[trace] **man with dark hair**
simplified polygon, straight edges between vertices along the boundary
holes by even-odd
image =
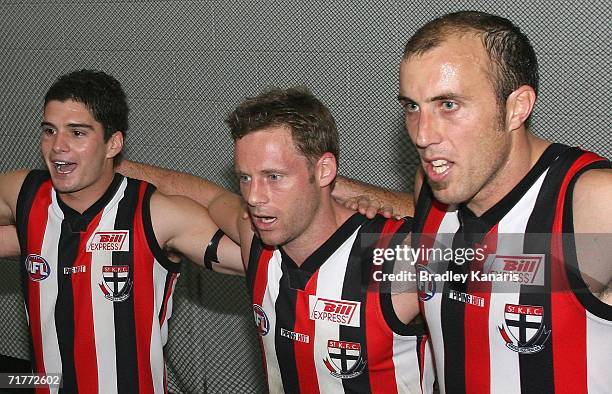
[[[419,283],[421,308],[432,339],[438,378],[442,392],[608,392],[612,384],[609,368],[612,352],[612,303],[608,295],[612,278],[610,239],[612,231],[612,169],[609,161],[592,153],[542,140],[527,128],[537,94],[538,70],[535,53],[526,36],[507,19],[479,12],[460,12],[442,16],[419,29],[407,43],[400,67],[400,102],[405,110],[405,127],[419,154],[422,165],[417,176],[415,222],[412,239],[414,248],[447,246],[453,250],[478,249],[485,254],[470,261],[421,259],[417,268],[427,278]],[[434,276],[451,272],[450,280]]]
[[[128,107],[124,93],[118,81],[103,72],[82,70],[59,77],[45,97],[40,150],[48,170],[16,171],[0,175],[0,225],[15,224],[21,252],[26,307],[33,349],[32,370],[37,373],[61,373],[63,391],[94,393],[161,393],[167,391],[163,348],[167,339],[168,322],[172,308],[172,293],[181,267],[167,259],[163,250],[181,253],[194,262],[202,264],[207,244],[217,229],[204,208],[185,197],[163,195],[148,183],[124,177],[114,172],[114,160],[121,151],[128,124]],[[239,247],[224,237],[218,260],[235,260],[240,264]],[[12,227],[4,226],[0,244],[4,255],[14,252]],[[51,392],[57,392],[58,386],[51,386]]]
[[[253,312],[261,343],[270,392],[389,392],[431,392],[434,378],[433,365],[423,325],[413,317],[419,312],[415,292],[397,295],[374,280],[375,272],[389,272],[394,268],[388,264],[374,265],[373,249],[398,246],[410,230],[411,220],[386,219],[380,216],[369,219],[342,206],[332,198],[332,187],[337,175],[339,138],[334,119],[327,108],[306,89],[274,89],[244,101],[226,118],[234,141],[234,167],[244,201],[229,192],[217,193],[205,180],[161,169],[129,163],[122,169],[160,184],[167,192],[184,194],[207,206],[213,218],[222,230],[242,247],[243,264],[214,263],[211,268],[218,272],[246,275],[253,306]],[[166,177],[172,177],[173,183],[163,182]],[[248,213],[245,218],[243,203]]]

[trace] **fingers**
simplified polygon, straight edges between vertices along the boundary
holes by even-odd
[[[386,218],[393,218],[393,208],[389,206],[384,206],[378,210],[378,213]],[[398,219],[397,215],[394,219]]]
[[[383,206],[382,202],[376,198],[372,198],[366,195],[361,195],[346,200],[342,203],[345,207],[358,212],[370,219],[374,218],[378,213],[386,218],[394,218],[394,210],[393,207],[387,205]],[[396,214],[395,218],[398,218]]]

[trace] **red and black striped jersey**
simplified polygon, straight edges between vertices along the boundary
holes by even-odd
[[[252,298],[254,316],[259,335],[270,393],[338,393],[342,392],[361,393],[428,393],[432,391],[434,372],[429,344],[422,325],[405,325],[398,319],[393,308],[390,291],[374,280],[373,272],[378,269],[389,270],[388,266],[373,265],[373,247],[390,248],[400,244],[410,230],[411,220],[388,220],[381,217],[370,220],[356,213],[350,218],[319,248],[315,251],[299,266],[280,248],[264,246],[256,236],[253,240],[247,275],[247,279]]]
[[[144,182],[127,178],[117,174],[105,194],[82,214],[67,206],[53,188],[48,172],[36,170],[29,173],[20,192],[17,205],[17,228],[21,247],[25,300],[33,352],[33,371],[40,373],[62,373],[63,391],[74,393],[166,393],[166,374],[163,351],[167,339],[168,323],[172,308],[172,295],[179,272],[179,265],[168,261],[157,242],[152,228],[149,203],[154,187]],[[37,389],[42,393],[56,390]]]
[[[412,248],[426,250],[417,266],[421,311],[426,320],[433,348],[441,393],[609,393],[612,386],[610,363],[612,359],[612,308],[591,294],[582,279],[576,258],[572,210],[572,191],[578,176],[586,170],[596,168],[610,168],[610,162],[592,153],[554,143],[544,153],[527,175],[497,204],[477,218],[466,206],[447,206],[436,201],[428,185],[424,184],[417,203]],[[451,250],[450,258],[435,257],[435,251]]]

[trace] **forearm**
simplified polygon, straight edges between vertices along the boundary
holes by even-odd
[[[338,175],[332,194],[334,198],[340,202],[343,202],[349,199],[360,196],[367,196],[378,200],[381,204],[381,208],[386,206],[393,207],[393,214],[396,216],[413,216],[414,212],[414,200],[412,194],[394,191],[372,185],[367,183],[344,177]]]
[[[215,184],[206,180],[191,174],[167,169],[127,160],[122,160],[116,169],[119,173],[132,178],[144,180],[156,186],[159,191],[168,195],[182,195],[188,197],[207,208],[212,201],[225,194],[230,192]]]

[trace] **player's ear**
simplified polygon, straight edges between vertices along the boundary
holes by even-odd
[[[512,92],[508,97],[506,101],[506,127],[508,131],[515,130],[523,126],[525,122],[533,110],[536,99],[536,94],[533,88],[527,85],[522,85]]]
[[[325,187],[331,185],[335,178],[337,174],[337,163],[336,158],[331,152],[326,152],[319,158],[316,164],[315,169],[315,175],[320,186]]]
[[[106,143],[107,147],[107,151],[106,158],[113,158],[119,154],[122,151],[124,142],[123,135],[124,134],[119,131],[114,132]]]

